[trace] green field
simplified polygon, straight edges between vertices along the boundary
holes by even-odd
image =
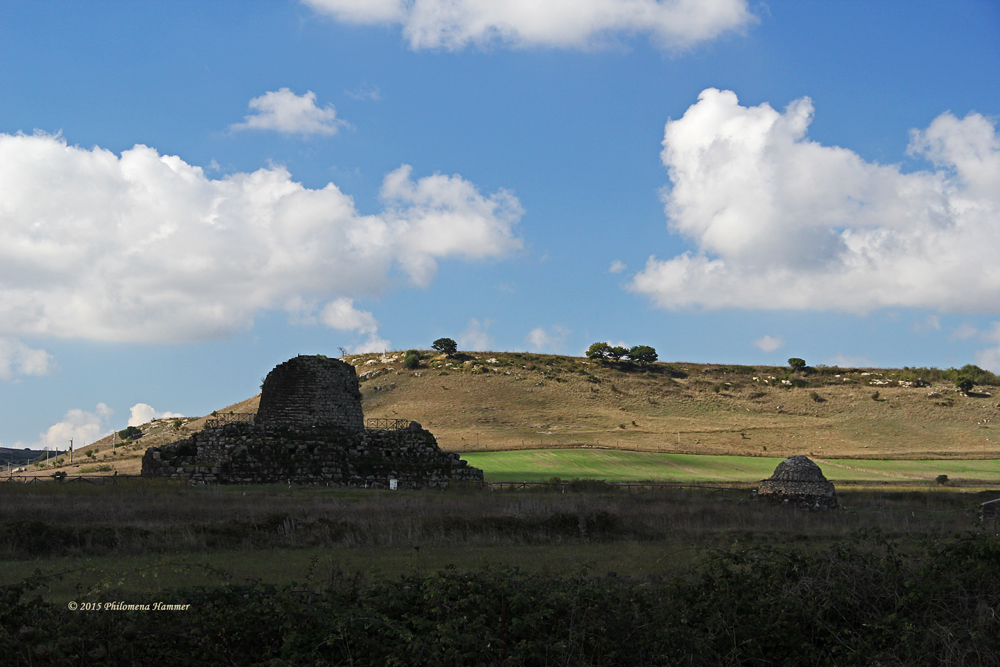
[[[754,457],[656,453],[595,449],[563,449],[462,453],[463,458],[471,465],[483,469],[488,482],[533,482],[546,481],[555,476],[565,479],[603,479],[609,481],[709,482],[754,482],[769,477],[782,459],[775,457]],[[1000,482],[1000,460],[930,460],[926,461],[817,459],[825,475],[831,481],[932,481],[943,473],[953,481]]]

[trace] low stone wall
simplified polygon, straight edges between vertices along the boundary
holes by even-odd
[[[400,490],[430,487],[445,488],[453,482],[483,482],[483,472],[466,464],[457,454],[444,452],[439,448],[433,435],[414,423],[411,428],[398,431],[366,431],[345,434],[341,429],[321,429],[295,430],[286,426],[231,424],[204,430],[186,439],[161,447],[147,449],[142,465],[142,475],[190,481],[194,483],[242,484],[281,483],[376,488],[388,488],[390,479],[397,479]]]
[[[827,482],[786,482],[779,480],[765,480],[760,483],[757,493],[757,499],[773,503],[792,504],[809,509],[836,509],[838,505],[834,484]]]

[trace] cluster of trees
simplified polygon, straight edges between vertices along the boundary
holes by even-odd
[[[591,345],[586,352],[587,358],[599,361],[608,361],[616,363],[623,361],[629,361],[643,366],[651,364],[657,361],[658,357],[654,347],[641,345],[628,348],[621,346],[613,346],[605,342],[598,342]]]

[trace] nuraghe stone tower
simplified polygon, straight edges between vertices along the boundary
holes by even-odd
[[[255,421],[257,425],[274,424],[298,429],[322,427],[339,429],[349,433],[359,433],[365,430],[359,385],[354,366],[343,362],[318,356],[298,356],[277,366],[267,375],[262,386],[261,398]]]
[[[768,479],[761,481],[757,493],[757,499],[780,503],[791,503],[807,509],[836,509],[838,504],[834,485],[826,479],[818,465],[802,454],[788,458],[777,465],[773,475]]]
[[[298,356],[275,367],[264,380],[258,411],[252,423],[230,423],[208,428],[188,438],[163,446],[148,449],[143,459],[142,475],[187,480],[193,483],[286,483],[377,488],[389,487],[389,480],[397,480],[398,488],[445,487],[456,481],[483,482],[483,471],[468,466],[457,454],[441,451],[432,434],[414,422],[399,430],[365,429],[359,385],[354,366],[321,356]]]

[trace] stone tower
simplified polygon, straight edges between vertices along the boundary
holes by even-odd
[[[761,481],[757,493],[757,499],[783,503],[792,503],[809,509],[836,509],[838,504],[834,485],[826,479],[819,467],[806,456],[798,455],[787,458],[777,466],[773,475],[768,479]]]
[[[355,368],[349,364],[322,356],[308,356],[300,355],[275,367],[264,380],[259,407],[255,420],[258,425],[286,426],[298,430],[314,428],[334,428],[349,433],[364,432],[364,423],[359,385]]]

